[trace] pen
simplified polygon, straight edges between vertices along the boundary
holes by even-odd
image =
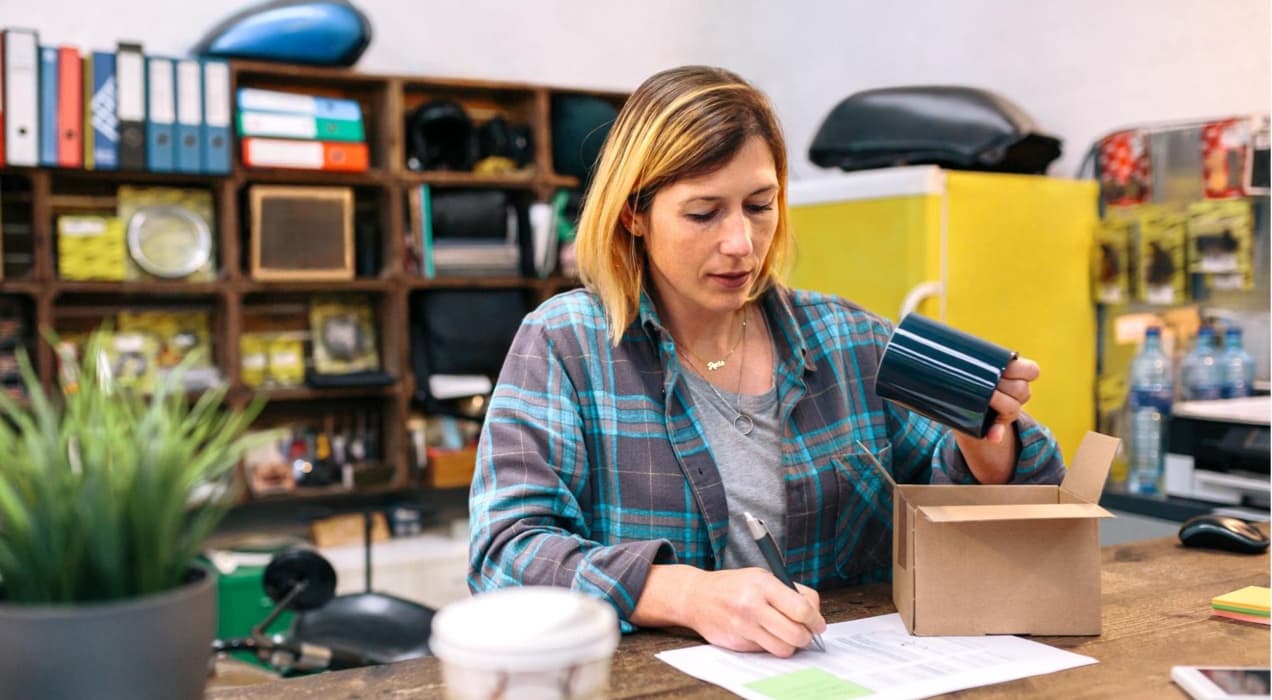
[[[770,570],[781,582],[793,590],[798,591],[786,568],[785,563],[778,550],[774,540],[763,521],[746,512],[744,516],[748,530],[758,546],[767,563]],[[818,650],[824,652],[826,651],[824,643],[819,634],[814,633],[812,637],[813,643]]]

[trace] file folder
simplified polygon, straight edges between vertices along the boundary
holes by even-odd
[[[175,153],[176,113],[174,69],[172,59],[156,57],[147,57],[147,83],[146,156],[147,168],[154,172],[171,172],[175,170]]]
[[[368,169],[368,151],[365,143],[351,143],[251,138],[242,139],[243,164],[253,167],[268,167],[358,172]]]
[[[116,71],[116,55],[109,52],[92,52],[92,96],[87,104],[92,127],[92,168],[100,170],[116,170],[119,166],[119,123],[117,114]]]
[[[145,61],[140,44],[119,43],[116,57],[116,111],[119,133],[118,159],[120,170],[144,170],[146,166],[146,144],[145,131],[146,109],[146,74]]]
[[[58,48],[53,46],[41,46],[39,50],[40,59],[39,64],[39,164],[46,166],[58,166],[58,79],[59,75],[58,64]]]
[[[94,139],[92,124],[92,110],[91,106],[93,93],[92,64],[92,56],[90,52],[81,57],[81,75],[82,89],[81,93],[82,105],[80,120],[82,148],[83,167],[90,170],[94,169],[93,147]]]
[[[58,49],[58,63],[57,164],[65,168],[81,168],[84,162],[83,139],[83,66],[78,49],[68,46],[64,46]]]
[[[194,60],[182,60],[177,62],[176,73],[177,124],[176,131],[176,169],[181,172],[192,173],[199,173],[202,167],[201,148],[201,127],[203,119],[201,70],[198,62]]]
[[[302,94],[253,88],[239,88],[238,93],[238,106],[241,111],[253,111],[304,114],[329,119],[352,121],[362,121],[362,112],[359,103],[351,99],[320,97]]]
[[[4,33],[0,30],[0,165],[5,163],[4,143],[5,139],[4,102]]]
[[[5,151],[5,164],[15,166],[36,166],[39,161],[39,82],[38,77],[39,57],[38,39],[35,31],[10,29],[3,32],[4,52],[3,68]]]
[[[231,172],[231,161],[230,128],[231,116],[229,68],[227,62],[216,60],[206,60],[202,62],[203,72],[203,124],[202,128],[203,144],[203,172],[213,174],[225,174]]]
[[[366,138],[362,120],[354,121],[322,118],[306,114],[293,114],[240,110],[237,119],[239,136],[249,136],[359,142]]]

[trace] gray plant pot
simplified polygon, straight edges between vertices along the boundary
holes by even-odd
[[[92,698],[96,700],[135,700],[144,699],[183,700],[203,697],[211,648],[216,628],[216,577],[198,568],[193,581],[173,590],[141,598],[87,605],[47,606],[0,604],[0,698]]]

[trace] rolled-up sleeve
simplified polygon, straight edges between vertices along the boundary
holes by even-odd
[[[476,470],[470,494],[469,588],[475,592],[520,585],[546,585],[567,587],[602,599],[613,605],[628,630],[630,616],[642,592],[651,563],[674,563],[675,554],[669,541],[637,541],[604,545],[590,539],[587,509],[591,504],[590,466],[579,399],[572,379],[541,321],[532,315],[523,323],[508,353],[490,404],[478,446]]]
[[[1016,464],[1010,484],[1058,484],[1063,480],[1065,469],[1061,453],[1051,431],[1023,412],[1013,425],[1018,451]],[[950,433],[941,445],[938,458],[934,463],[932,483],[973,484],[978,483],[968,466],[953,437]]]

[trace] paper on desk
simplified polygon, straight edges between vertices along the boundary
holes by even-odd
[[[1098,660],[1014,636],[920,637],[909,635],[898,613],[829,625],[823,637],[828,652],[803,651],[786,660],[760,653],[744,654],[705,645],[658,653],[656,657],[685,673],[720,686],[744,698],[755,700],[826,700],[846,698],[919,698],[1092,664]]]

